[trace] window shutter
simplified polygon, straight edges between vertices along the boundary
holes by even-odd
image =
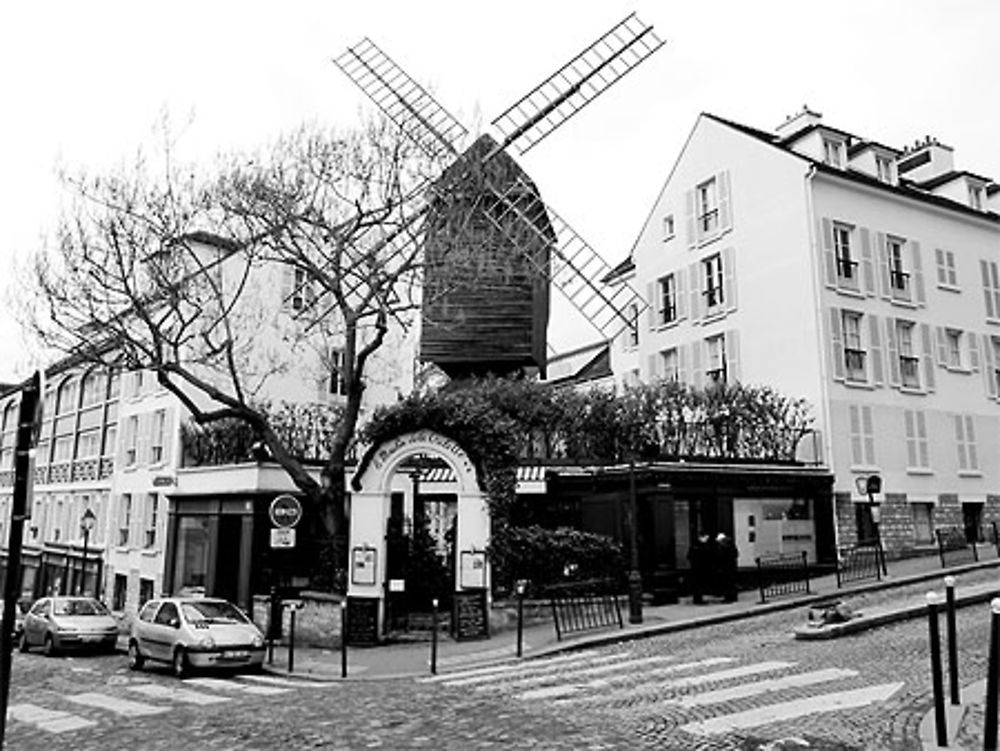
[[[694,190],[687,190],[685,193],[685,216],[687,232],[687,243],[689,248],[696,246],[698,240],[696,232],[695,209],[695,195]]]
[[[929,324],[921,323],[920,326],[921,336],[922,358],[924,372],[925,390],[932,393],[935,389],[934,362],[932,343]]]
[[[897,388],[900,386],[900,375],[899,352],[895,334],[896,320],[892,317],[886,317],[886,346],[889,364],[888,373],[888,379],[890,387]]]
[[[969,469],[979,469],[976,442],[976,436],[974,426],[974,415],[965,415],[965,428]]]
[[[963,416],[956,414],[954,417],[956,444],[958,453],[959,469],[968,469],[965,441],[964,426]]]
[[[841,313],[839,308],[832,306],[829,310],[830,331],[830,335],[832,347],[833,371],[833,376],[835,380],[842,381],[845,379],[845,356],[841,322]]]
[[[737,306],[737,294],[736,292],[734,258],[734,248],[730,247],[723,250],[722,257],[723,262],[724,290],[724,294],[727,311],[731,312],[735,310]]]
[[[938,365],[943,368],[947,368],[947,346],[945,330],[942,326],[935,326],[937,343],[937,355]]]
[[[862,465],[864,462],[862,448],[862,441],[859,408],[857,405],[849,405],[849,415],[852,461],[852,465]]]
[[[677,319],[680,320],[687,318],[687,310],[688,304],[686,282],[686,275],[683,268],[679,268],[674,272],[675,284],[676,310]]]
[[[904,409],[905,432],[907,453],[907,467],[916,467],[918,459],[917,455],[916,436],[916,432],[914,422],[914,412],[908,409]]]
[[[870,466],[875,466],[875,461],[874,435],[872,410],[870,406],[861,406],[861,412],[864,441],[865,463]]]
[[[950,251],[946,251],[947,270],[946,268],[948,283],[954,286],[957,286],[957,276],[955,266],[954,252]]]
[[[137,449],[137,465],[143,465],[148,464],[150,459],[151,417],[151,413],[147,412],[139,415],[138,430],[138,439],[136,443]]]
[[[872,379],[875,386],[882,386],[884,382],[883,350],[882,350],[878,316],[873,315],[869,315],[870,341],[870,357],[872,365]]]
[[[679,346],[676,351],[677,355],[678,368],[677,377],[679,383],[688,383],[687,362],[687,348],[683,346]]]
[[[917,443],[919,463],[919,467],[930,467],[925,416],[925,414],[921,409],[915,412],[916,423]]]
[[[646,310],[647,321],[647,325],[650,330],[655,329],[657,324],[659,308],[661,303],[657,293],[658,281],[653,281],[648,283],[647,288],[647,299],[649,304]]]
[[[735,383],[741,381],[741,373],[740,368],[741,362],[739,342],[739,331],[735,329],[731,329],[726,331],[724,340],[726,357],[726,377],[727,383]]]
[[[997,384],[995,374],[996,365],[991,338],[989,335],[983,335],[982,339],[983,355],[984,362],[983,369],[983,373],[986,383],[986,389],[990,398],[997,398]]]
[[[980,360],[977,337],[975,333],[971,332],[966,332],[966,334],[970,356],[970,365],[973,372],[978,372],[980,368]]]
[[[702,388],[703,376],[702,353],[701,349],[702,343],[699,339],[691,343],[692,385],[696,388]]]
[[[874,296],[876,292],[875,272],[870,233],[867,228],[863,227],[860,230],[862,253],[862,270],[865,293],[869,296]]]
[[[832,224],[829,218],[821,218],[821,263],[825,271],[825,285],[834,289],[837,281],[835,253],[833,243]]]
[[[172,407],[168,407],[165,411],[163,434],[163,464],[169,468],[173,454],[173,450],[176,440],[174,433],[174,420],[176,410]]]
[[[986,315],[989,319],[996,317],[993,304],[992,288],[990,282],[990,273],[987,261],[980,259],[981,274],[985,301]]]
[[[693,323],[700,321],[702,314],[701,310],[702,271],[702,266],[698,261],[689,265],[690,301],[690,315]]]
[[[911,255],[915,293],[917,305],[926,305],[926,295],[924,281],[920,243],[912,240],[909,244],[911,251]]]
[[[880,286],[881,290],[881,296],[886,299],[891,298],[891,292],[889,284],[890,278],[885,237],[884,233],[880,232],[876,234],[876,241],[878,256],[879,275],[881,282]]]
[[[720,226],[720,231],[724,232],[732,228],[731,196],[729,176],[729,171],[723,171],[717,174],[719,222]]]
[[[947,284],[947,271],[944,252],[941,248],[935,248],[935,255],[937,278],[937,282],[940,284]]]

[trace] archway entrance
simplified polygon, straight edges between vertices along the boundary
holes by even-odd
[[[490,514],[473,466],[464,450],[454,440],[432,431],[425,430],[404,434],[374,449],[354,479],[350,513],[349,609],[368,612],[380,639],[390,632],[407,629],[423,614],[430,613],[432,600],[437,599],[439,609],[448,612],[455,592],[483,591],[488,604],[490,577],[485,552],[489,540]]]

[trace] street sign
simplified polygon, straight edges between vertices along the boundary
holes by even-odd
[[[271,548],[294,548],[296,540],[295,529],[288,527],[277,527],[270,530],[270,544]]]
[[[302,516],[302,508],[298,499],[291,495],[283,494],[276,497],[272,502],[269,509],[269,515],[272,522],[276,527],[283,528],[292,528],[299,522]]]

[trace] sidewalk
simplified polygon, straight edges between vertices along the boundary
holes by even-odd
[[[889,576],[880,581],[837,589],[835,573],[810,580],[811,594],[774,600],[760,605],[758,590],[743,591],[735,604],[709,599],[705,605],[694,606],[687,597],[677,604],[643,607],[643,624],[629,624],[627,607],[622,609],[626,626],[574,634],[558,641],[551,621],[525,626],[523,634],[523,660],[559,653],[739,620],[781,611],[801,611],[788,618],[804,625],[808,606],[828,600],[860,598],[862,617],[870,611],[883,617],[871,621],[868,628],[926,612],[923,599],[924,590],[899,592],[901,588],[927,582],[927,590],[943,591],[943,576],[950,574],[958,578],[956,590],[961,604],[968,604],[966,594],[980,602],[1000,594],[1000,581],[982,575],[1000,566],[995,550],[983,548],[979,563],[943,568],[937,555],[888,562]],[[430,675],[431,647],[430,640],[373,647],[349,647],[347,655],[347,680],[373,680]],[[457,642],[446,635],[440,635],[437,650],[437,673],[446,673],[473,667],[516,661],[517,633],[512,629],[499,631],[486,640]],[[289,674],[287,646],[275,646],[272,665],[265,662],[265,669],[278,675],[317,679],[341,679],[342,657],[341,650],[295,646],[293,672]],[[963,594],[963,574],[982,580]],[[978,578],[973,572],[983,572]]]

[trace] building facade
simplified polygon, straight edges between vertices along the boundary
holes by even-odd
[[[955,168],[953,150],[930,138],[907,149],[893,148],[825,124],[819,114],[806,109],[770,133],[703,113],[696,123],[635,242],[630,259],[616,273],[646,293],[649,308],[612,346],[612,367],[620,384],[672,378],[700,386],[719,381],[767,384],[813,404],[822,441],[814,457],[832,468],[839,544],[880,537],[889,550],[903,553],[934,544],[935,529],[964,526],[971,537],[1000,516],[1000,275],[1000,187],[988,178]],[[870,499],[863,481],[874,474],[882,479],[882,492]]]

